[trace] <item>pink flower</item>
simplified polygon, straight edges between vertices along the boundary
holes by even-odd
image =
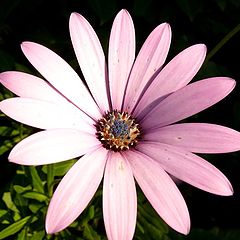
[[[188,123],[172,124],[197,113],[215,104],[231,92],[235,85],[235,81],[226,77],[209,78],[187,85],[201,67],[206,55],[206,47],[202,44],[194,45],[184,50],[163,67],[169,49],[171,38],[171,30],[169,25],[165,23],[158,26],[151,32],[135,60],[135,35],[132,19],[126,10],[122,10],[115,18],[110,37],[107,69],[103,51],[97,36],[87,20],[77,13],[73,13],[70,18],[70,32],[73,45],[77,58],[91,94],[74,70],[60,57],[44,46],[31,42],[24,42],[21,47],[24,54],[31,63],[47,81],[25,73],[12,71],[0,73],[0,82],[19,97],[4,100],[0,104],[1,111],[15,120],[44,130],[28,137],[16,145],[10,153],[9,160],[15,163],[27,165],[37,165],[54,163],[82,156],[64,177],[56,189],[49,206],[46,219],[46,229],[48,233],[55,233],[65,228],[75,220],[86,207],[96,191],[103,177],[103,212],[106,232],[109,239],[132,239],[136,223],[137,203],[135,179],[154,208],[167,224],[180,233],[188,234],[190,226],[189,213],[184,199],[168,173],[198,188],[219,195],[232,195],[233,191],[230,182],[220,171],[194,153],[222,153],[240,150],[240,134],[234,130],[218,125],[202,123]]]

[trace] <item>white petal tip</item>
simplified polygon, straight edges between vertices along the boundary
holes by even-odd
[[[185,229],[181,232],[181,233],[185,235],[188,235],[190,231],[190,227],[189,227]]]
[[[188,215],[186,219],[182,218],[182,221],[178,223],[178,225],[172,228],[174,229],[180,233],[184,235],[188,235],[190,231],[191,225],[191,223],[189,215]]]
[[[208,191],[208,192],[221,196],[232,196],[234,192],[233,188],[229,180],[223,175],[222,176],[222,180],[220,177],[219,182],[219,184],[216,183],[216,188],[212,191]]]
[[[232,89],[235,88],[236,84],[236,80],[233,79],[228,77],[224,77],[225,80],[231,82],[232,88]]]
[[[70,16],[70,20],[71,19],[74,17],[82,17],[79,13],[75,12],[72,12]]]
[[[165,22],[163,23],[162,23],[156,27],[153,31],[158,31],[162,32],[165,31],[169,32],[170,35],[171,33],[171,27],[169,23]]]
[[[179,223],[179,225],[177,226],[171,226],[174,230],[184,235],[188,235],[190,231],[190,221],[186,223],[186,224],[185,226],[183,222]]]
[[[69,22],[70,30],[71,32],[71,28],[75,28],[78,24],[83,24],[87,22],[88,24],[88,21],[80,14],[76,12],[72,12],[74,13],[71,13]]]
[[[32,45],[39,45],[39,44],[32,42],[29,41],[25,41],[20,44],[22,45],[20,45],[23,52],[24,53],[28,51],[29,49],[30,48],[34,46]]]
[[[232,186],[231,186],[225,190],[221,195],[224,196],[232,196],[234,193]]]
[[[170,24],[167,22],[165,22],[161,24],[158,26],[163,26],[169,28],[171,28]]]
[[[129,12],[125,9],[123,9],[118,12],[120,13],[125,13],[129,14]]]
[[[8,158],[9,162],[16,163],[17,163],[15,160],[14,156],[12,155],[14,155],[11,151]]]
[[[184,235],[188,235],[190,231],[191,225],[190,219],[189,217],[185,223],[183,222],[176,228],[174,228],[175,230]]]
[[[0,72],[0,83],[5,82],[5,77],[3,76],[7,73],[6,72],[2,72],[1,74]]]
[[[25,41],[20,44],[21,46],[21,48],[27,47],[29,44],[30,43],[32,42],[26,41]]]
[[[57,225],[56,224],[55,222],[51,221],[48,214],[47,213],[45,224],[45,229],[47,234],[54,234],[59,232],[65,228],[62,228]]]
[[[198,48],[200,49],[198,50],[204,51],[202,52],[206,54],[207,52],[207,46],[205,44],[202,43],[194,45]]]
[[[121,18],[126,17],[130,17],[131,19],[131,16],[127,10],[125,9],[123,9],[119,11],[116,17],[116,18],[120,17]]]
[[[39,164],[30,163],[32,162],[28,162],[26,161],[25,163],[24,159],[20,158],[19,158],[18,154],[14,152],[15,153],[10,152],[10,154],[8,158],[8,160],[11,164],[12,163],[20,165],[31,166],[35,166]]]
[[[18,161],[17,158],[13,157],[11,157],[9,156],[8,160],[11,164],[12,163],[20,165],[26,165],[24,166],[29,165],[31,164],[27,164],[21,161]]]
[[[46,224],[45,229],[47,234],[53,234],[58,232],[59,231],[55,231],[53,227],[52,229],[49,225],[48,227],[48,224]]]

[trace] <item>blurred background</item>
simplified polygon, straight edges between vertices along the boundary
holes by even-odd
[[[21,52],[20,45],[22,41],[33,41],[45,45],[57,53],[70,63],[75,70],[81,74],[70,40],[68,23],[71,12],[78,12],[88,19],[98,35],[106,53],[108,48],[108,40],[113,20],[118,11],[124,8],[129,11],[135,24],[137,47],[138,52],[149,33],[159,24],[167,21],[171,26],[173,33],[171,47],[166,63],[175,55],[185,48],[197,43],[206,43],[209,54],[203,66],[193,81],[208,77],[219,76],[226,76],[234,78],[237,82],[237,86],[231,94],[218,104],[186,120],[190,122],[205,122],[218,124],[233,128],[240,131],[240,32],[240,0],[174,0],[170,1],[142,0],[128,1],[104,0],[0,0],[0,72],[8,70],[18,70],[38,75],[34,68],[30,65]],[[45,236],[44,223],[46,209],[52,190],[46,194],[47,167],[23,167],[8,163],[7,158],[12,147],[23,138],[38,130],[23,125],[13,121],[0,112],[0,239],[80,239],[105,239],[105,232],[102,218],[101,199],[101,187],[89,206],[77,221],[66,230],[54,236]],[[201,155],[215,165],[228,177],[232,184],[235,192],[233,197],[221,197],[204,192],[182,182],[179,187],[188,205],[192,222],[191,233],[187,236],[183,236],[168,228],[154,211],[139,190],[139,197],[138,222],[134,239],[227,239],[240,239],[240,152],[228,154]],[[55,185],[61,178],[74,162],[73,160],[66,163],[56,164],[53,179]],[[13,96],[10,92],[0,85],[0,100]]]

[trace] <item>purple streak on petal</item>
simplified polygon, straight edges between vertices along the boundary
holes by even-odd
[[[48,210],[46,220],[46,231],[51,234],[58,232],[62,230],[72,223],[82,212],[86,207],[96,191],[101,181],[103,174],[108,152],[104,148],[100,148],[88,154],[87,154],[77,161],[64,177],[58,186],[51,200]]]
[[[154,29],[146,40],[139,53],[133,66],[128,83],[125,96],[123,110],[131,112],[138,101],[140,97],[146,89],[146,85],[148,86],[151,81],[154,74],[160,69],[164,62],[165,62],[170,45],[171,39],[171,33],[170,24],[164,23]]]
[[[103,187],[103,209],[104,221],[107,235],[109,240],[116,240],[127,239],[129,240],[133,238],[134,231],[136,223],[137,207],[136,193],[135,184],[131,168],[128,162],[120,153],[113,153],[109,157],[107,161],[105,172]]]
[[[131,165],[133,172],[134,176],[142,190],[154,208],[167,224],[177,231],[184,234],[188,233],[190,229],[190,219],[187,207],[185,202],[181,194],[175,184],[171,178],[162,168],[161,165],[144,154],[136,151],[128,151],[124,153],[124,154],[129,161]]]
[[[14,71],[7,71],[9,72],[4,72],[0,74],[0,81],[4,86],[17,95],[21,97],[30,98],[46,101],[61,103],[67,102],[67,100],[60,94],[48,83],[42,79],[32,75],[26,73]]]
[[[96,138],[94,135],[82,132],[78,130],[70,129],[52,129],[36,133],[26,138],[20,142],[14,147],[10,153],[9,157],[9,161],[19,164],[26,165],[40,165],[59,162],[70,159],[78,157],[87,153],[100,146],[100,142]]]
[[[228,95],[232,91],[236,84],[234,80],[226,77],[215,77],[206,79],[190,84],[179,90],[173,93],[166,98],[162,101],[145,116],[141,122],[141,126],[146,130],[168,125],[186,118],[195,114],[213,105]]]
[[[177,124],[155,129],[146,133],[144,136],[144,140],[164,143],[180,147],[188,151],[198,153],[220,153],[231,152],[240,150],[240,133],[232,129],[218,125],[202,123],[184,123],[182,124]]]
[[[76,55],[81,69],[86,81],[93,96],[96,102],[100,108],[102,112],[109,110],[108,94],[107,85],[106,66],[104,53],[99,40],[94,30],[87,20],[84,17],[77,13],[72,13],[70,19],[69,25],[71,38]]]
[[[23,42],[21,46],[23,52],[27,58],[31,63],[41,74],[44,77],[62,94],[73,103],[86,113],[96,120],[100,118],[101,116],[99,109],[85,86],[75,71],[71,67],[68,63],[67,63],[59,56],[55,53],[49,49],[39,44],[31,42]]]
[[[121,10],[116,17],[113,24],[110,37],[109,48],[108,62],[109,70],[109,80],[111,97],[112,101],[112,105],[113,109],[117,109],[120,110],[122,106],[123,97],[130,70],[131,70],[135,57],[135,32],[133,22],[129,13],[125,10]]]
[[[58,103],[44,101],[28,98],[23,98],[17,97],[4,100],[0,102],[0,110],[8,116],[19,122],[35,127],[43,129],[68,128],[77,129],[86,132],[94,134],[95,132],[94,124],[95,122],[85,114],[77,108],[71,104],[66,103],[56,104]]]
[[[175,177],[205,191],[216,194],[226,196],[232,195],[233,193],[231,184],[225,176],[215,167],[200,157],[196,155],[177,147],[166,144],[146,141],[146,142],[139,143],[136,147],[138,150],[147,155],[153,159],[161,164],[162,168]]]
[[[166,65],[160,72],[153,81],[141,99],[134,112],[137,117],[145,107],[160,97],[164,96],[177,90],[187,85],[193,78],[200,68],[205,58],[206,54],[206,46],[202,44],[198,44],[190,47],[186,49],[181,52]]]

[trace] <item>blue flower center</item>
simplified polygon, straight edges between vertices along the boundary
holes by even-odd
[[[121,120],[114,120],[113,124],[110,129],[110,132],[116,137],[123,137],[129,134],[129,126],[125,121]]]
[[[122,112],[114,110],[106,113],[101,119],[99,119],[95,126],[96,128],[96,135],[98,139],[102,144],[105,148],[116,152],[119,151],[123,151],[127,150],[131,147],[133,147],[137,144],[141,134],[139,125],[133,117],[126,112]]]

